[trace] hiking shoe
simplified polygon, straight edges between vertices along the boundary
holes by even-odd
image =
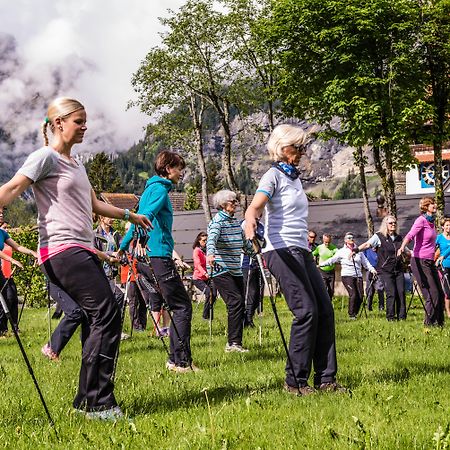
[[[349,392],[349,390],[343,386],[336,382],[324,382],[326,383],[322,383],[319,385],[315,385],[316,389],[322,392],[332,392],[345,393]]]
[[[231,344],[227,343],[225,347],[225,352],[230,353],[228,352],[233,352],[244,353],[249,352],[249,350],[245,348],[242,347],[242,345],[234,343]]]
[[[285,381],[284,386],[284,390],[291,394],[301,396],[307,396],[316,393],[316,390],[312,387],[308,385],[302,386],[299,387],[299,388],[288,385]]]
[[[122,332],[120,338],[121,342],[122,341],[126,340],[130,338],[130,335],[126,334],[127,333]]]
[[[166,366],[167,369],[174,372],[179,373],[198,372],[202,370],[196,366],[195,366],[192,362],[190,366],[179,366],[174,363],[171,361],[167,361]]]
[[[53,351],[48,343],[41,348],[41,353],[45,356],[50,360],[55,361],[59,361],[59,355]]]
[[[91,419],[97,420],[114,421],[124,418],[124,415],[122,411],[119,406],[116,406],[106,410],[98,411],[87,412],[86,414],[86,418]]]

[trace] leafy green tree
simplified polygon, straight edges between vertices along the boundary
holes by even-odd
[[[427,0],[418,2],[420,13],[419,42],[421,53],[421,67],[425,82],[425,98],[430,108],[430,115],[428,119],[430,126],[430,133],[423,136],[424,142],[432,142],[434,153],[435,181],[435,192],[438,209],[438,214],[442,219],[445,209],[445,199],[442,172],[442,151],[443,143],[449,139],[450,127],[449,129],[450,63],[450,0]]]
[[[197,200],[197,195],[198,191],[195,186],[188,185],[185,189],[186,195],[186,199],[183,205],[183,209],[187,211],[196,210],[200,208],[200,205]]]
[[[37,210],[36,205],[34,201],[27,201],[20,197],[16,199],[4,209],[4,219],[13,227],[18,227],[35,225],[37,220]]]
[[[334,200],[339,200],[357,198],[361,198],[361,182],[359,178],[355,176],[354,170],[351,170],[341,185],[337,189],[333,197]]]
[[[87,173],[93,189],[98,197],[103,192],[120,192],[123,190],[121,181],[116,168],[108,156],[105,152],[100,152],[94,156],[94,158],[87,165]]]
[[[18,288],[19,295],[25,298],[27,306],[46,306],[46,284],[44,275],[29,257],[20,253],[14,253],[14,258],[20,261],[23,265],[24,269],[16,272],[14,279]],[[36,251],[38,244],[38,232],[36,227],[26,227],[13,229],[9,232],[12,238],[21,245]]]
[[[307,117],[329,126],[331,119],[336,116],[341,118],[340,130],[331,130],[340,140],[357,148],[366,145],[371,145],[376,169],[381,179],[390,212],[396,214],[394,170],[406,168],[413,162],[408,147],[411,137],[410,121],[423,122],[423,83],[418,65],[417,28],[418,24],[417,7],[409,0],[390,1],[386,0],[325,0],[319,3],[312,0],[280,0],[274,3],[272,19],[266,28],[268,39],[278,53],[281,69],[279,88],[287,112],[300,117]]]

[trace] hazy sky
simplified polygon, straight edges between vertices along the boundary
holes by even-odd
[[[159,32],[163,31],[157,17],[168,16],[167,9],[178,10],[185,0],[0,0],[0,32],[13,36],[17,42],[16,52],[21,62],[10,80],[0,81],[0,114],[4,114],[7,107],[12,102],[32,94],[27,91],[27,86],[33,85],[33,91],[51,92],[51,84],[55,84],[54,69],[58,68],[58,76],[66,80],[61,86],[69,86],[69,92],[60,92],[59,95],[75,96],[85,104],[88,113],[93,110],[104,117],[114,130],[118,142],[125,147],[142,138],[142,128],[149,119],[135,108],[126,111],[127,102],[135,97],[130,80],[149,49],[160,42]],[[100,121],[96,121],[95,126],[102,126]]]

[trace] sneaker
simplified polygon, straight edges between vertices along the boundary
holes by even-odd
[[[227,343],[225,347],[225,352],[230,353],[228,352],[233,352],[244,353],[249,352],[249,350],[245,348],[242,347],[242,345],[234,343],[231,344]]]
[[[301,396],[307,396],[316,393],[316,390],[312,387],[308,385],[302,386],[299,387],[299,388],[288,385],[285,381],[284,386],[284,390],[291,394]]]
[[[343,386],[336,382],[324,382],[326,383],[322,383],[319,385],[315,385],[315,389],[316,389],[322,392],[332,392],[345,393],[349,392],[349,390]]]
[[[127,334],[123,332],[121,334],[120,340],[122,341],[126,340],[130,338],[130,335]]]
[[[170,371],[172,371],[178,373],[198,372],[202,370],[196,366],[195,366],[192,362],[190,366],[177,366],[174,362],[170,361],[166,361],[166,368]]]
[[[115,421],[124,418],[124,415],[122,411],[119,406],[116,406],[106,410],[98,411],[87,412],[86,414],[86,418],[91,419],[103,420],[108,421]]]
[[[53,351],[48,343],[41,348],[41,353],[49,359],[53,361],[59,361],[59,355]]]

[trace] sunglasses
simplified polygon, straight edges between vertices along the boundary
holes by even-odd
[[[345,239],[348,240],[354,240],[354,237],[352,236],[346,236]]]
[[[388,225],[396,225],[396,222],[388,222]]]
[[[293,146],[295,150],[300,153],[305,153],[306,151],[305,147],[301,144],[292,144],[292,148]]]

